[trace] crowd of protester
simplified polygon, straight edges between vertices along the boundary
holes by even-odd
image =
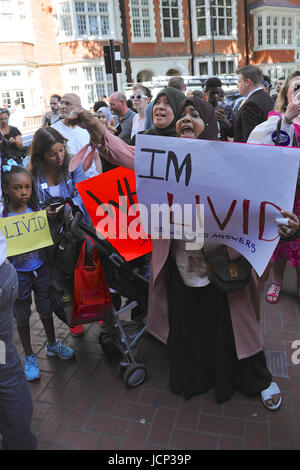
[[[7,109],[0,110],[0,133],[2,204],[2,218],[44,209],[48,216],[51,233],[55,234],[58,214],[67,199],[81,211],[87,224],[92,223],[76,188],[76,183],[98,175],[118,166],[134,169],[135,139],[138,133],[160,136],[275,145],[272,137],[280,119],[281,130],[291,136],[289,145],[300,146],[300,92],[300,72],[278,80],[273,94],[270,80],[256,66],[247,66],[237,71],[240,96],[244,98],[236,112],[226,103],[221,81],[214,77],[208,79],[202,91],[187,92],[182,77],[172,77],[167,86],[152,100],[151,91],[141,84],[133,85],[130,100],[119,90],[95,103],[92,111],[83,110],[79,96],[73,93],[50,96],[50,110],[44,114],[40,128],[35,133],[30,150],[30,162],[24,159],[21,132],[9,123],[10,114]],[[183,395],[186,399],[214,388],[216,402],[228,401],[236,389],[246,394],[261,394],[263,404],[270,410],[277,410],[282,403],[281,393],[267,366],[264,352],[260,316],[260,301],[269,270],[260,279],[252,268],[249,283],[241,291],[224,293],[210,282],[207,273],[207,261],[202,250],[194,246],[188,250],[181,240],[160,240],[153,240],[147,321],[147,331],[167,345],[170,353],[170,388],[174,393]],[[49,267],[43,252],[39,250],[7,259],[5,240],[0,231],[0,276],[1,281],[0,337],[8,346],[6,366],[0,365],[0,429],[6,449],[35,449],[36,441],[30,430],[32,403],[26,381],[34,381],[40,379],[40,372],[30,339],[30,322],[32,294],[47,337],[46,355],[72,360],[75,351],[56,340],[50,301]],[[300,206],[300,182],[298,177],[293,213],[284,212],[289,225],[280,225],[279,232],[281,239],[272,257],[273,279],[267,294],[267,301],[273,304],[279,301],[285,267],[288,260],[297,273],[297,294],[300,303],[300,247],[299,228]],[[12,340],[14,317],[24,352],[24,365],[23,369]],[[8,405],[15,396],[15,407],[19,410],[23,399],[23,413],[12,417],[12,407]],[[85,333],[81,325],[69,330],[74,337]],[[230,259],[235,260],[240,254],[227,246]],[[89,145],[91,140],[97,149],[90,153]]]

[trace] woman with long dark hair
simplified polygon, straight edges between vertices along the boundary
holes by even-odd
[[[57,227],[57,215],[65,201],[69,199],[76,206],[83,212],[85,222],[90,223],[89,217],[85,209],[76,187],[76,183],[80,182],[86,179],[83,169],[80,164],[73,172],[69,172],[69,167],[70,157],[67,150],[66,144],[66,140],[58,131],[51,127],[39,129],[34,136],[31,148],[31,159],[29,168],[36,180],[36,191],[40,207],[46,209],[49,220],[49,224],[52,236],[55,236],[55,232]],[[83,334],[83,329],[82,324],[69,329],[74,337]]]
[[[50,228],[55,229],[55,220],[56,216],[59,211],[59,207],[50,206],[49,203],[55,198],[63,200],[71,198],[74,204],[80,208],[86,214],[83,204],[76,188],[75,184],[86,179],[80,164],[71,174],[69,168],[70,157],[66,147],[66,139],[57,131],[53,128],[42,128],[37,131],[34,136],[31,148],[31,158],[29,168],[36,180],[36,189],[40,207],[45,208],[50,219]]]

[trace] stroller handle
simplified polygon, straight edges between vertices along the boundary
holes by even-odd
[[[78,225],[82,217],[82,213],[80,212],[76,212],[70,225],[70,230],[74,235],[78,235],[78,230],[79,232]]]
[[[72,212],[72,206],[71,208],[70,204],[66,203],[64,206],[63,212],[64,222],[66,226],[68,226],[70,222],[70,215]]]

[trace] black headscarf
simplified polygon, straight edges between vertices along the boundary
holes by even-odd
[[[203,100],[197,96],[194,97],[186,98],[184,102],[181,103],[179,111],[179,115],[181,115],[183,111],[186,106],[191,105],[197,110],[205,124],[205,128],[198,138],[198,139],[211,140],[218,140],[218,133],[217,122],[214,109],[211,104]]]
[[[185,95],[179,90],[171,87],[167,87],[159,92],[154,101],[153,107],[161,95],[167,96],[169,102],[174,114],[174,118],[171,124],[166,128],[159,128],[154,125],[153,127],[149,129],[144,133],[148,135],[169,136],[176,136],[176,123],[180,115],[181,103],[186,99],[186,95]]]

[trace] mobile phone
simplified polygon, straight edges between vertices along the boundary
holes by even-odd
[[[115,128],[117,132],[115,132],[115,135],[118,136],[120,134],[121,130],[121,126],[119,123]]]

